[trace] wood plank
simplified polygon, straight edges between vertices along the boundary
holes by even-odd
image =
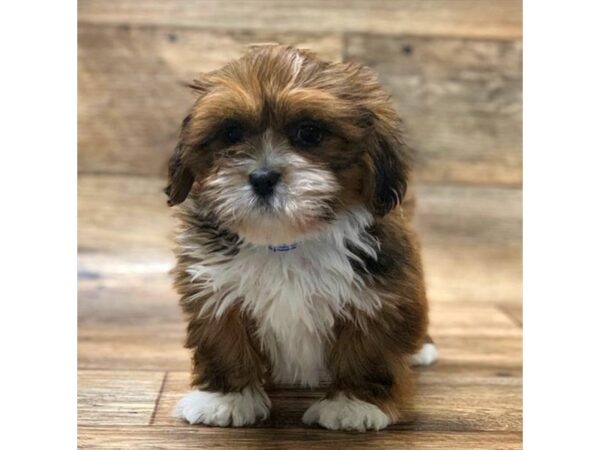
[[[520,303],[522,298],[522,190],[514,189],[419,184],[417,188],[417,205],[415,225],[422,240],[424,265],[429,296],[432,301],[452,301],[511,302]]]
[[[416,226],[423,244],[423,257],[429,296],[432,301],[487,302],[491,303],[522,302],[522,193],[520,189],[484,187],[417,184],[417,198]],[[79,179],[79,268],[81,278],[95,279],[102,276],[124,274],[129,277],[132,273],[146,274],[150,277],[162,276],[174,265],[170,237],[175,225],[165,204],[161,190],[165,182],[161,179],[142,177],[81,175]]]
[[[516,326],[513,320],[504,314],[498,313],[496,305],[479,302],[431,302],[430,307],[430,327],[434,338],[438,335],[453,337],[510,337],[521,338],[522,330]]]
[[[190,353],[183,346],[185,323],[126,325],[95,324],[79,325],[78,362],[80,368],[87,369],[158,370],[168,368],[172,370],[188,370],[190,366]],[[483,370],[487,372],[513,373],[519,373],[522,359],[522,338],[512,331],[505,337],[489,335],[485,337],[469,336],[467,331],[463,336],[441,334],[434,328],[430,329],[439,348],[440,358],[438,365],[451,371],[472,371]]]
[[[476,0],[376,0],[367,2],[359,0],[348,0],[341,3],[335,0],[316,1],[312,0],[255,1],[179,0],[156,0],[145,2],[137,2],[133,0],[84,0],[78,3],[78,19],[83,22],[176,25],[214,29],[274,30],[282,32],[367,32],[387,34],[409,34],[513,39],[522,37],[522,6],[519,0],[486,1]]]
[[[115,326],[147,326],[171,324],[183,324],[184,320],[178,305],[178,297],[171,285],[171,278],[166,274],[160,275],[146,275],[112,276],[100,275],[94,279],[80,279],[78,289],[79,294],[78,315],[80,327],[108,324]],[[448,336],[513,337],[521,337],[521,331],[512,318],[496,305],[479,302],[456,302],[432,302],[430,306],[430,327],[437,334]],[[506,304],[511,308],[517,309],[518,305]]]
[[[510,375],[513,369],[519,370],[522,364],[522,337],[509,336],[501,337],[448,336],[437,334],[432,330],[440,353],[439,366],[452,371],[457,370],[467,372],[483,367],[494,368],[499,373],[503,373],[507,370]]]
[[[95,279],[80,279],[78,283],[78,319],[80,327],[91,326],[101,324],[150,327],[167,323],[183,323],[183,317],[178,304],[178,295],[172,287],[171,279],[167,274],[155,275],[131,275],[110,276],[102,275]]]
[[[122,306],[116,311],[112,311],[114,303],[97,303],[93,309],[83,305],[79,320],[79,367],[90,369],[133,369],[156,370],[164,369],[185,371],[189,369],[190,353],[182,347],[185,333],[185,320],[176,318],[179,314],[177,305],[157,298],[149,301],[154,315],[139,312],[139,303],[144,301],[133,288],[129,297],[133,299],[125,302],[132,307]],[[432,305],[431,324],[430,331],[440,350],[439,368],[452,372],[477,372],[510,374],[519,373],[522,359],[522,331],[510,319],[492,305],[476,303],[467,304],[439,302]],[[80,297],[80,304],[84,305],[89,301]],[[122,315],[118,320],[114,320],[114,315]],[[108,291],[105,298],[112,297]]]
[[[167,309],[155,308],[156,316],[134,323],[138,320],[137,313],[127,315],[115,324],[105,323],[88,323],[80,321],[78,354],[80,368],[110,369],[111,368],[156,370],[165,368],[181,370],[188,370],[190,355],[183,347],[185,324],[183,318],[178,322],[161,323],[165,316],[179,314],[179,310],[174,307]],[[483,316],[483,310],[474,314],[469,326],[467,320],[458,321],[454,318],[446,316],[442,325],[438,325],[439,319],[436,313],[432,313],[432,325],[430,330],[440,350],[440,367],[454,371],[476,371],[510,373],[518,373],[522,358],[522,339],[519,329],[488,321],[489,327],[482,336],[476,334],[485,328],[484,324],[478,323],[477,318]],[[440,316],[444,315],[439,308],[434,306],[432,311],[440,311]],[[477,309],[464,306],[463,311]],[[110,309],[110,305],[97,308]],[[105,320],[110,314],[103,313]],[[456,303],[447,303],[453,307]]]
[[[165,196],[161,191],[167,181],[159,178],[144,178],[128,176],[80,176],[78,182],[78,228],[79,270],[82,277],[97,277],[102,273],[165,273],[175,263],[171,252],[170,237],[175,224],[171,219]]]
[[[452,182],[483,184],[502,184],[520,186],[522,175],[522,43],[517,41],[472,40],[443,38],[423,38],[411,36],[389,36],[360,34],[347,36],[346,58],[368,65],[377,71],[383,84],[391,94],[394,104],[405,121],[409,144],[415,149],[418,161],[416,176],[419,181]]]
[[[190,353],[183,348],[185,325],[182,320],[181,323],[151,324],[140,323],[139,325],[109,324],[79,325],[78,332],[78,366],[82,369],[158,370],[170,369],[185,370],[190,369]]]
[[[336,34],[249,32],[211,32],[169,26],[163,27],[100,26],[81,24],[78,29],[78,166],[80,172],[95,173],[128,173],[146,175],[165,175],[168,159],[175,145],[181,121],[195,100],[190,89],[183,87],[201,72],[212,70],[241,55],[249,44],[260,42],[279,42],[313,49],[328,59],[341,60],[342,48],[342,37]]]
[[[405,120],[410,143],[416,149],[418,160],[416,175],[420,181],[483,183],[518,185],[522,182],[521,155],[522,116],[521,69],[522,49],[521,42],[361,35],[353,35],[346,37],[345,58],[370,65],[377,71]],[[180,121],[193,101],[192,94],[182,86],[201,72],[214,69],[241,55],[246,45],[255,42],[273,41],[309,47],[330,59],[342,59],[342,38],[335,34],[312,35],[257,32],[215,32],[169,27],[98,26],[85,24],[79,27],[79,135],[79,171],[87,173],[128,173],[146,175],[165,175],[168,158],[176,141]]]
[[[99,426],[104,425],[149,425],[158,399],[165,375],[163,371],[151,372],[129,371],[78,371],[78,424]]]
[[[460,374],[454,375],[444,372],[437,374],[434,366],[420,374],[415,405],[417,417],[413,423],[393,426],[392,428],[417,431],[520,431],[522,419],[522,383],[520,378],[506,377],[482,377]],[[268,391],[272,404],[272,414],[268,420],[255,426],[270,428],[292,428],[300,425],[303,412],[315,401],[325,394],[325,390],[321,388],[313,390],[297,388],[275,388]],[[179,398],[188,390],[189,374],[181,372],[169,372],[157,409],[154,424],[170,426],[186,426],[178,419],[171,417],[171,412]],[[489,413],[492,404],[493,414]]]
[[[523,326],[523,308],[521,303],[503,303],[505,304],[498,305],[499,309],[505,313],[509,317],[513,320],[513,322],[517,324],[521,327]]]
[[[175,323],[183,323],[183,317],[178,304],[178,295],[172,287],[170,278],[166,273],[159,275],[124,275],[112,276],[100,275],[94,279],[80,279],[78,283],[78,319],[80,327],[94,324],[133,325],[153,326],[154,324]]]
[[[492,450],[516,450],[522,448],[522,434],[517,432],[470,432],[466,433],[444,432],[406,432],[385,430],[377,433],[362,433],[334,432],[327,430],[301,428],[272,431],[268,429],[244,428],[214,428],[190,426],[186,427],[80,427],[78,435],[78,449],[121,449],[126,448],[167,450],[208,449],[221,448],[230,450],[237,449],[255,449],[260,450],[272,448],[311,449],[369,448],[386,449],[410,448],[416,450],[463,450],[468,448]]]

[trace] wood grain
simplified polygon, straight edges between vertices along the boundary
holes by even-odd
[[[417,416],[412,423],[395,425],[390,430],[463,432],[492,431],[521,431],[521,379],[516,377],[487,377],[439,372],[433,367],[420,374],[418,382],[418,392],[415,405]],[[104,425],[116,426],[145,424],[155,426],[167,426],[180,429],[205,427],[192,427],[171,416],[171,411],[180,397],[188,390],[189,373],[185,372],[139,371],[107,371],[79,370],[79,424],[97,427]],[[301,416],[308,407],[324,395],[325,390],[321,388],[313,390],[298,388],[277,387],[267,390],[273,403],[271,418],[255,426],[259,428],[282,428],[291,429],[302,427]],[[488,414],[492,404],[494,413]]]
[[[78,293],[79,293],[78,314],[80,327],[110,324],[114,326],[161,326],[167,324],[183,324],[183,318],[178,305],[178,297],[171,285],[171,278],[166,274],[111,275],[103,274],[93,278],[83,278],[79,280]],[[519,305],[513,304],[495,305],[487,302],[433,301],[430,308],[430,323],[436,333],[448,336],[465,336],[498,337],[520,336],[521,332],[512,317],[506,314],[507,309],[517,309]]]
[[[165,372],[119,371],[78,371],[78,424],[99,426],[104,425],[149,425],[151,420],[165,376]]]
[[[396,425],[392,428],[416,431],[521,431],[521,379],[517,377],[483,377],[461,374],[456,375],[443,370],[437,373],[436,368],[432,367],[422,372],[419,377],[415,407],[418,416],[413,423]],[[321,388],[313,390],[298,388],[275,387],[267,391],[273,404],[270,418],[256,426],[270,428],[291,428],[301,426],[301,417],[306,409],[325,394],[325,389]],[[176,403],[183,394],[189,391],[189,374],[184,372],[168,372],[162,395],[158,404],[154,421],[154,425],[183,426],[182,422],[170,414]],[[490,405],[493,405],[494,413],[489,415]]]
[[[415,224],[423,243],[423,256],[427,285],[430,298],[436,301],[461,301],[512,302],[520,303],[522,296],[522,190],[487,187],[435,185],[418,185],[417,190],[417,211]]]
[[[523,309],[521,303],[506,303],[498,305],[501,310],[517,324],[521,327],[523,326]]]
[[[431,302],[430,307],[430,327],[436,335],[450,336],[475,337],[520,337],[522,332],[509,317],[501,313],[498,306],[481,302]]]
[[[184,86],[201,72],[214,69],[241,55],[248,44],[258,42],[281,42],[311,48],[327,59],[339,60],[343,57],[369,65],[376,70],[405,121],[409,142],[417,154],[416,178],[420,181],[520,186],[522,179],[521,159],[522,121],[522,45],[520,41],[482,40],[360,34],[341,35],[333,33],[310,34],[257,31],[210,31],[169,26],[96,25],[84,23],[79,28],[79,135],[79,171],[83,173],[107,173],[149,175],[165,175],[168,158],[176,141],[180,121],[193,102],[193,96]]]
[[[80,176],[78,182],[78,224],[79,274],[85,278],[98,277],[100,273],[166,273],[174,263],[170,249],[170,238],[174,225],[162,190],[166,183],[165,179],[124,176]]]
[[[339,60],[342,54],[342,37],[336,34],[251,32],[210,32],[178,27],[97,26],[89,24],[80,24],[78,31],[79,40],[78,91],[78,166],[81,173],[123,173],[147,175],[165,175],[168,158],[175,145],[181,121],[194,101],[193,92],[184,86],[197,77],[199,73],[215,69],[240,56],[249,44],[260,42],[276,42],[314,49],[328,59]]]
[[[78,3],[79,178],[78,213],[78,447],[88,449],[299,448],[522,449],[522,267],[521,118],[522,18],[520,1],[444,0],[284,0],[226,1],[209,0],[83,0]],[[163,192],[166,163],[176,139],[179,124],[194,98],[183,86],[201,72],[215,69],[241,54],[247,45],[258,42],[277,42],[312,48],[329,60],[351,59],[374,67],[405,120],[409,139],[417,154],[417,209],[415,226],[421,238],[431,312],[431,332],[440,352],[440,360],[430,368],[418,368],[417,420],[376,433],[343,433],[302,426],[301,413],[323,394],[324,386],[312,391],[288,385],[269,386],[273,409],[270,421],[248,429],[225,429],[187,425],[169,416],[171,408],[188,388],[190,355],[182,346],[185,326],[167,271],[173,266],[171,235],[174,225]]]
[[[416,175],[419,181],[520,185],[522,180],[521,162],[522,158],[522,44],[518,41],[484,41],[460,39],[401,36],[362,35],[347,36],[345,58],[365,64],[376,70],[383,84],[391,94],[395,106],[404,119],[410,145],[414,148],[418,162]]]
[[[190,370],[190,353],[183,348],[185,326],[183,321],[179,323],[126,325],[122,324],[106,324],[80,325],[78,329],[78,366],[83,369],[155,370],[161,370],[166,368],[178,370]]]
[[[485,367],[496,370],[499,372],[517,370],[522,366],[522,337],[511,336],[503,337],[448,336],[437,334],[432,330],[437,344],[440,350],[440,358],[439,365],[452,370],[467,371]]]
[[[404,448],[418,450],[462,450],[471,448],[491,450],[516,450],[522,448],[522,434],[517,432],[470,432],[466,433],[444,432],[416,432],[384,431],[376,433],[353,433],[301,428],[275,432],[268,429],[220,429],[189,426],[185,427],[93,427],[81,427],[79,431],[79,449],[121,449],[126,448],[167,450],[208,449],[220,448],[229,450],[238,449],[325,449],[358,448],[393,449]]]
[[[167,367],[171,370],[188,371],[190,354],[183,347],[185,324],[173,293],[164,296],[170,281],[164,275],[162,287],[152,283],[148,288],[140,288],[144,283],[133,279],[128,288],[99,280],[86,282],[85,287],[80,289],[79,304],[79,367],[89,369],[160,370]],[[522,340],[522,330],[494,305],[478,303],[434,302],[431,306],[431,333],[439,347],[441,356],[438,366],[451,372],[492,373],[499,372],[513,374],[520,372]],[[94,292],[99,289],[103,291],[100,297]],[[121,303],[116,309],[114,303]]]
[[[126,325],[124,326],[139,325],[149,326],[169,323],[182,323],[183,316],[178,305],[178,297],[171,284],[171,278],[165,273],[161,274],[99,275],[95,278],[80,278],[78,284],[78,318],[80,327],[97,324]],[[504,320],[509,319],[503,315]]]
[[[154,0],[141,3],[134,0],[84,0],[78,3],[78,17],[81,22],[119,24],[124,23],[195,27],[206,29],[217,29],[274,30],[287,33],[296,31],[309,32],[369,32],[379,34],[400,34],[477,37],[484,38],[517,39],[522,36],[522,6],[519,0],[486,1],[476,0],[347,0],[342,3],[335,0],[284,0],[224,1],[210,0]]]
[[[423,256],[429,295],[433,301],[487,302],[494,303],[513,302],[520,303],[522,292],[521,263],[522,235],[522,194],[520,189],[506,188],[418,184],[416,188],[417,196],[416,227],[423,243]],[[174,225],[161,190],[165,182],[160,178],[141,177],[81,175],[79,179],[79,265],[80,277],[89,279],[109,275],[145,274],[149,276],[164,275],[174,264],[170,238]]]

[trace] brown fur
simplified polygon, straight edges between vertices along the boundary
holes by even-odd
[[[391,214],[377,221],[372,231],[381,243],[379,259],[366,264],[373,286],[385,300],[381,313],[375,318],[360,317],[360,312],[354,312],[352,321],[344,321],[338,324],[337,339],[330,356],[330,367],[333,377],[330,395],[338,391],[344,391],[366,401],[377,404],[396,421],[409,420],[414,386],[413,376],[408,363],[408,357],[417,351],[426,341],[427,319],[427,303],[423,281],[423,277],[416,237],[407,226],[400,210],[394,210]]]
[[[401,122],[372,71],[356,64],[322,62],[309,52],[278,46],[254,49],[247,56],[201,78],[191,85],[199,97],[182,126],[181,138],[170,162],[170,181],[166,191],[171,205],[179,204],[189,196],[188,206],[177,211],[182,226],[179,246],[210,245],[230,259],[235,257],[238,225],[215,216],[206,220],[206,210],[212,210],[221,200],[207,188],[213,178],[232,162],[260,148],[259,136],[269,127],[282,142],[287,139],[289,127],[299,120],[310,118],[326,125],[328,131],[318,151],[298,150],[310,165],[332,172],[341,188],[334,198],[323,200],[323,213],[309,219],[297,219],[296,231],[304,233],[324,228],[337,213],[356,205],[366,205],[377,219],[369,231],[381,244],[377,260],[356,252],[363,262],[356,267],[370,288],[376,291],[383,300],[383,308],[374,318],[353,310],[351,320],[337,320],[327,362],[332,381],[328,396],[341,392],[378,405],[393,421],[405,420],[412,400],[413,382],[407,359],[426,341],[427,304],[417,241],[399,204],[405,196],[409,180],[410,158],[402,137]],[[181,296],[181,304],[189,319],[186,347],[193,350],[193,386],[220,392],[239,391],[249,385],[262,385],[268,377],[269,365],[254,336],[256,325],[237,308],[232,308],[217,321],[209,314],[200,315],[203,303],[187,271],[195,259],[179,249],[175,284]],[[244,125],[244,143],[230,146],[223,143],[219,134],[224,122],[233,119]]]

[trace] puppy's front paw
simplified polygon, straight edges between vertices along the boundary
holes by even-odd
[[[222,393],[197,390],[191,392],[181,399],[173,411],[172,416],[187,420],[190,424],[202,424],[225,427],[230,426],[236,427],[253,424],[258,420],[265,420],[269,415],[270,401],[262,389],[247,387],[240,392]]]
[[[350,398],[340,392],[333,400],[323,399],[313,404],[303,415],[303,422],[308,425],[317,423],[323,427],[332,430],[353,430],[358,431],[375,430],[379,430],[388,426],[390,421],[388,417],[380,408],[373,404],[360,400]]]

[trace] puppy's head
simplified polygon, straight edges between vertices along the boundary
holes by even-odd
[[[166,189],[170,206],[183,202],[192,190],[195,199],[211,211],[223,225],[250,242],[264,244],[292,242],[326,227],[340,212],[356,206],[365,206],[375,215],[384,215],[401,202],[406,189],[408,173],[408,158],[400,130],[401,122],[371,70],[355,64],[323,62],[309,52],[281,46],[268,46],[251,50],[246,56],[202,77],[191,86],[199,95],[190,113],[183,121],[179,142],[169,164],[169,184]]]

